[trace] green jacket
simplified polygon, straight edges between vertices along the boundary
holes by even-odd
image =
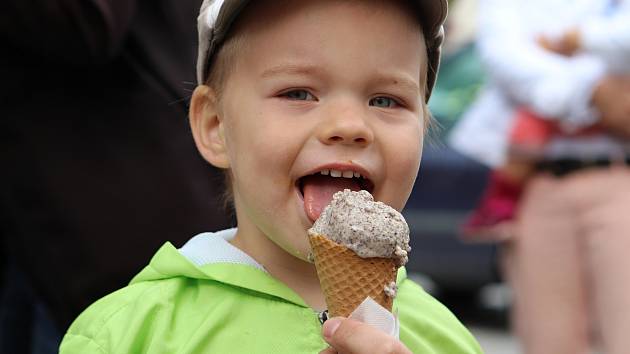
[[[321,336],[321,326],[317,312],[307,306],[295,292],[268,274],[258,263],[226,241],[236,232],[232,229],[213,234],[207,233],[196,236],[179,250],[169,243],[162,246],[146,268],[137,275],[128,286],[97,301],[81,314],[70,327],[60,347],[60,354],[81,353],[276,353],[317,353],[327,347]],[[400,339],[415,353],[481,353],[479,346],[473,337],[447,309],[407,278],[405,270],[401,269],[398,276],[399,292],[394,304],[400,318]]]

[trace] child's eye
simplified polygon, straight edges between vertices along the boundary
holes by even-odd
[[[297,89],[299,90],[295,90],[287,91],[279,96],[284,97],[291,100],[301,100],[305,101],[307,100],[312,101],[310,100],[315,100],[314,96],[312,94],[305,90]]]
[[[381,96],[373,98],[369,101],[369,106],[374,106],[382,108],[393,108],[398,106],[399,105],[397,101],[389,97],[386,97]]]

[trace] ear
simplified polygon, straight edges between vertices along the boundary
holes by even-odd
[[[205,160],[217,167],[227,169],[230,165],[223,132],[223,121],[219,115],[218,104],[216,94],[212,89],[205,85],[200,85],[194,90],[191,101],[189,115],[190,124],[195,143],[198,150]]]

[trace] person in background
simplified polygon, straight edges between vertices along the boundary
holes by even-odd
[[[520,108],[515,111],[507,142],[507,148],[505,162],[491,172],[486,189],[475,210],[469,215],[462,228],[464,240],[470,242],[498,242],[506,240],[513,235],[513,220],[523,188],[529,179],[539,168],[544,167],[539,164],[540,159],[544,159],[545,149],[554,136],[579,136],[583,137],[596,136],[602,134],[602,128],[596,123],[581,128],[564,129],[553,119],[543,117],[526,108]],[[572,28],[557,38],[551,38],[541,34],[536,41],[543,48],[558,55],[571,56],[581,53],[587,53],[589,49],[583,46],[580,29]]]
[[[166,240],[181,244],[190,233],[229,226],[231,222],[222,203],[223,176],[196,155],[187,120],[187,102],[195,80],[196,26],[189,20],[199,11],[199,0],[158,1],[98,0],[91,1],[65,0],[27,1],[11,0],[0,3],[0,40],[3,50],[0,60],[0,96],[1,172],[0,209],[4,272],[0,310],[0,353],[57,352],[62,333],[82,310],[98,298],[126,284],[155,249]]]
[[[552,123],[560,132],[552,134],[535,162],[537,167],[525,185],[515,211],[512,237],[501,243],[504,273],[514,292],[513,323],[527,353],[582,354],[599,344],[606,354],[627,353],[626,337],[630,330],[630,285],[630,268],[624,251],[630,248],[630,220],[625,216],[630,206],[630,30],[630,2],[617,0],[551,1],[517,1],[483,0],[480,5],[479,46],[491,80],[480,97],[453,132],[450,141],[455,148],[494,167],[503,166],[508,159],[508,140],[518,111],[525,110]],[[593,126],[598,127],[588,134],[574,134]]]

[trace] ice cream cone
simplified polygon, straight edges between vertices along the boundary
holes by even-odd
[[[348,317],[368,296],[388,310],[392,311],[393,297],[386,295],[385,288],[396,281],[397,269],[395,258],[361,258],[351,250],[331,240],[324,235],[311,233],[309,238],[318,275],[328,308],[330,317],[339,316]]]

